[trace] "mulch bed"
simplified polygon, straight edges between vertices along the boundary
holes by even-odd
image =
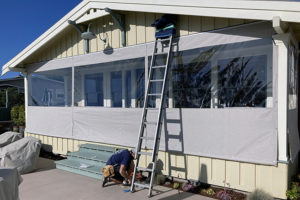
[[[221,199],[216,195],[220,192],[225,190],[222,188],[209,185],[209,184],[202,183],[198,186],[193,186],[191,190],[190,191],[186,191],[188,192],[204,196],[216,199]],[[230,200],[245,200],[247,196],[243,193],[239,192],[229,188],[226,188],[226,192],[230,198]],[[179,182],[172,182],[171,180],[167,180],[167,181],[163,186],[171,188],[174,188],[174,184],[175,184]],[[182,187],[182,183],[178,183],[181,184],[180,185],[178,189],[179,191],[183,191]]]

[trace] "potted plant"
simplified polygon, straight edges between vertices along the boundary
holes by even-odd
[[[25,128],[25,107],[24,105],[20,105],[19,108],[18,118],[19,132],[23,134],[24,134]]]
[[[17,105],[15,106],[13,106],[11,110],[11,119],[13,122],[13,130],[14,132],[18,132],[19,130],[19,126],[18,128],[19,122],[19,106]]]

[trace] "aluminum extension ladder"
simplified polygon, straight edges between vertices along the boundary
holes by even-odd
[[[136,149],[136,153],[135,157],[136,161],[132,181],[131,188],[131,192],[135,192],[135,185],[141,188],[145,188],[149,189],[148,193],[148,197],[152,196],[153,183],[155,175],[156,163],[159,147],[161,133],[162,121],[162,116],[164,109],[165,95],[167,78],[169,69],[169,62],[171,57],[172,49],[172,44],[173,36],[168,36],[170,37],[162,39],[156,38],[155,42],[154,49],[151,61],[150,70],[144,104],[142,117],[141,124],[139,132],[138,141]],[[137,171],[143,172],[144,171],[150,172],[151,174],[150,182],[146,184],[137,182],[136,177]],[[139,160],[141,155],[152,156],[150,168],[139,167]],[[144,140],[150,140],[154,141],[152,152],[142,152],[141,150],[142,144]],[[156,126],[155,131],[154,137],[145,136],[145,127],[148,125],[152,125]],[[149,107],[149,97],[160,97],[159,107],[157,108]],[[163,54],[167,56],[165,65],[154,66],[155,62],[157,56],[163,56]],[[157,112],[157,121],[147,121],[147,115],[149,110]],[[160,69],[165,72],[162,75],[164,79],[154,79],[154,71]],[[153,93],[152,89],[153,83],[161,83],[161,91],[158,93]],[[158,52],[158,43],[161,43],[162,50],[164,45],[168,45],[167,52]]]

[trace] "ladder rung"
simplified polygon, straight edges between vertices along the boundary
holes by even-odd
[[[142,188],[150,188],[149,184],[144,184],[135,182],[134,185],[139,187]]]
[[[167,135],[166,137],[169,139],[181,139],[181,136],[179,135]]]
[[[167,67],[165,66],[167,65],[161,65],[159,66],[152,66],[152,69],[163,68]]]
[[[152,172],[153,170],[154,169],[140,167],[138,167],[136,168],[140,171],[145,171]]]
[[[182,121],[178,119],[167,119],[166,122],[169,123],[182,123]]]
[[[170,41],[170,38],[166,38],[164,39],[156,40],[161,42],[166,41]]]
[[[155,125],[158,123],[156,122],[151,122],[145,121],[144,124]]]
[[[167,55],[169,53],[167,52],[160,52],[158,53],[154,53],[155,56],[160,55]]]
[[[163,79],[153,79],[155,80],[150,80],[150,82],[163,82],[165,80]]]
[[[141,155],[152,156],[152,153],[150,152],[139,152],[137,153]]]
[[[155,108],[149,107],[150,108],[146,108],[144,109],[151,110],[159,110],[159,108]]]
[[[153,94],[148,94],[148,96],[161,96],[161,94],[159,93],[151,93]]]
[[[141,139],[150,140],[154,140],[156,138],[152,137],[142,136],[144,137],[139,138]]]

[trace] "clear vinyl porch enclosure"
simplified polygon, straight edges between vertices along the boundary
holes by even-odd
[[[276,119],[277,115],[276,102],[277,68],[272,37],[273,31],[270,23],[257,23],[249,25],[241,26],[208,33],[202,33],[178,38],[176,47],[173,52],[171,68],[168,82],[167,107],[166,118],[179,118],[182,124],[169,125],[163,130],[160,148],[164,150],[173,149],[189,154],[240,161],[275,165],[277,161],[277,146]],[[33,64],[28,79],[28,109],[27,132],[45,135],[79,139],[126,146],[135,146],[144,98],[149,65],[153,48],[153,43],[139,45],[51,61],[44,63]],[[170,130],[175,134],[181,132],[183,136],[183,146],[175,141],[165,138]],[[152,108],[156,106],[158,99],[153,98],[149,103]],[[160,57],[155,61],[157,66],[163,63],[164,57]],[[158,71],[154,76],[159,80],[162,73]],[[154,94],[159,86],[154,85],[151,89]]]

